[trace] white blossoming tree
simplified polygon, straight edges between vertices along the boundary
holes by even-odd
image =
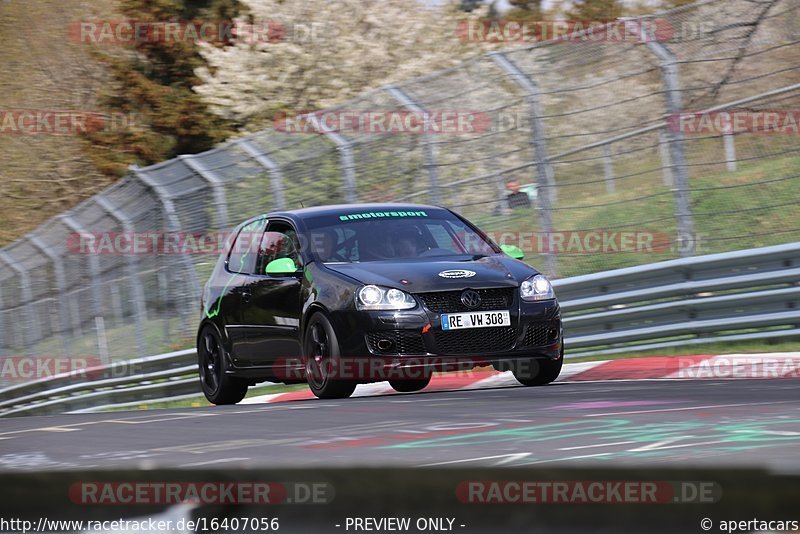
[[[215,114],[239,123],[245,131],[262,128],[278,113],[294,113],[325,108],[359,94],[365,90],[455,64],[475,52],[476,43],[466,44],[457,36],[456,29],[459,20],[484,16],[483,9],[467,14],[450,5],[443,7],[427,7],[413,0],[241,0],[249,12],[249,18],[237,21],[245,31],[233,45],[222,48],[204,46],[202,53],[209,65],[196,71],[203,83],[195,88]],[[275,33],[276,25],[283,33]]]

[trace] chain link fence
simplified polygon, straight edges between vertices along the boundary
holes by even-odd
[[[653,23],[667,33],[659,39],[617,39],[588,34],[485,54],[451,69],[377,90],[342,104],[331,112],[454,112],[484,119],[483,126],[448,134],[375,133],[332,131],[311,119],[312,133],[294,133],[278,127],[231,141],[206,153],[182,157],[146,168],[134,168],[123,180],[0,251],[0,349],[4,355],[97,355],[106,362],[191,346],[198,318],[201,286],[211,271],[218,252],[173,254],[84,253],[99,243],[87,243],[84,237],[157,233],[200,234],[226,231],[245,218],[271,210],[343,202],[414,202],[440,204],[462,213],[503,243],[519,245],[528,260],[552,277],[559,278],[675,258],[797,241],[800,227],[796,190],[800,181],[799,134],[699,129],[675,121],[678,114],[743,110],[790,116],[800,108],[800,5],[794,0],[709,0],[629,23],[631,30]],[[514,208],[507,197],[507,183],[517,181],[530,202]]]

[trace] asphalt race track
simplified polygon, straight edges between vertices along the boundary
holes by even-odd
[[[310,400],[272,404],[15,418],[0,420],[0,471],[103,469],[307,468],[348,466],[567,467],[611,468],[618,467],[750,467],[785,473],[800,473],[800,399],[796,380],[785,379],[680,381],[658,380],[559,383],[539,388],[512,387],[466,391],[452,391],[355,398],[333,401]]]

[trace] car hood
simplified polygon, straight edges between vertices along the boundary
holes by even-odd
[[[460,261],[456,259],[419,259],[399,261],[381,261],[358,263],[329,263],[324,265],[328,268],[364,284],[372,284],[397,288],[412,292],[436,291],[469,287],[477,288],[500,287],[517,287],[522,280],[537,273],[535,269],[524,263],[506,256],[497,255],[473,260]],[[444,271],[474,271],[474,276],[452,278],[440,276]]]

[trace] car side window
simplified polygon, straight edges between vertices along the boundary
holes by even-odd
[[[228,258],[226,263],[226,267],[229,272],[245,274],[254,274],[258,257],[258,245],[261,239],[264,227],[266,223],[266,219],[260,219],[245,226],[241,229],[232,243]]]
[[[264,273],[267,265],[276,259],[289,258],[293,260],[296,266],[302,266],[302,260],[299,253],[298,240],[296,232],[290,224],[280,221],[269,223],[267,230],[263,235],[258,250],[257,273]]]

